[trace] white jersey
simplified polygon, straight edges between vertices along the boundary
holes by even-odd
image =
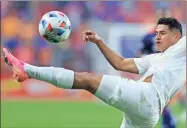
[[[177,43],[173,45],[163,52],[162,53],[158,53],[145,56],[141,58],[135,58],[134,60],[139,72],[139,74],[144,74],[140,81],[142,81],[149,76],[153,75],[152,80],[153,85],[157,91],[158,94],[160,98],[161,108],[161,112],[168,103],[169,101],[184,85],[186,80],[186,36],[183,36]]]
[[[174,45],[170,47],[162,53],[158,53],[150,55],[140,58],[135,58],[134,60],[140,74],[145,74],[139,81],[135,81],[130,79],[117,76],[104,75],[98,88],[95,94],[96,96],[106,103],[118,109],[124,113],[124,117],[120,128],[153,128],[157,123],[159,119],[160,115],[164,108],[168,103],[171,98],[183,87],[186,80],[186,37],[183,37]],[[152,82],[142,82],[146,77],[153,75]]]

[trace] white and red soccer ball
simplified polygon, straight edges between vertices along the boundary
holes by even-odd
[[[43,15],[39,23],[39,31],[40,35],[50,43],[59,43],[65,41],[69,36],[71,32],[71,24],[69,18],[63,13],[59,11],[50,11]]]

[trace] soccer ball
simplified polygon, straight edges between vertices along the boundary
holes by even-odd
[[[50,43],[59,43],[65,41],[69,36],[71,32],[71,24],[69,18],[63,13],[59,11],[50,11],[43,15],[39,23],[39,32],[42,37]]]

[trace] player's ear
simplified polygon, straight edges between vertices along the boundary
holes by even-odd
[[[173,37],[175,40],[179,40],[181,37],[181,35],[179,31],[174,31],[174,33]]]

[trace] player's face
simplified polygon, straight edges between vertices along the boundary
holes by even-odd
[[[171,30],[169,28],[167,25],[157,25],[156,30],[156,49],[159,51],[163,51],[167,49],[169,47],[175,43],[174,34],[175,33]]]

